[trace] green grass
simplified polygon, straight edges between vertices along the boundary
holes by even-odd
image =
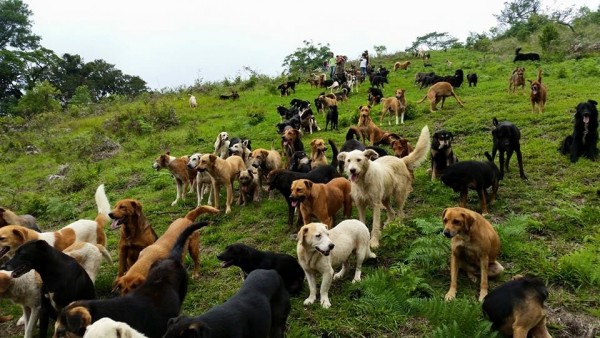
[[[550,286],[549,306],[580,315],[598,316],[600,310],[598,265],[600,204],[600,165],[582,158],[575,165],[557,151],[560,141],[572,131],[572,111],[579,102],[598,98],[599,58],[541,62],[549,96],[544,114],[531,113],[528,90],[508,94],[508,79],[513,67],[511,52],[486,55],[466,50],[432,52],[433,68],[423,69],[417,59],[408,71],[391,72],[384,93],[390,96],[394,89],[404,87],[411,110],[404,125],[387,128],[415,142],[424,124],[433,131],[443,128],[454,132],[454,150],[460,160],[483,159],[483,152],[491,150],[492,117],[511,121],[521,128],[524,168],[529,180],[520,180],[515,159],[500,186],[497,201],[491,205],[489,218],[498,230],[503,244],[499,260],[507,268],[503,276],[490,282],[491,289],[515,275],[530,272],[541,276]],[[174,181],[166,171],[152,171],[151,164],[158,155],[168,149],[176,156],[198,152],[211,152],[216,134],[224,130],[236,137],[251,138],[253,148],[279,146],[275,125],[280,119],[274,107],[288,104],[292,97],[313,101],[320,91],[303,82],[291,97],[279,97],[275,89],[280,80],[265,82],[263,78],[250,89],[241,91],[239,101],[220,101],[217,94],[230,92],[228,88],[208,87],[208,93],[195,92],[199,108],[189,109],[186,92],[148,93],[133,101],[118,98],[79,112],[42,114],[29,121],[7,118],[0,119],[0,204],[20,213],[34,213],[44,229],[56,229],[79,217],[94,218],[96,210],[92,197],[97,186],[104,182],[111,203],[123,198],[136,198],[143,203],[145,213],[158,233],[195,206],[196,196],[188,194],[186,200],[171,208],[175,195]],[[404,221],[396,220],[384,229],[377,259],[365,263],[362,283],[352,284],[349,278],[334,282],[330,293],[332,309],[302,305],[309,289],[293,300],[287,331],[289,337],[459,337],[492,336],[477,301],[478,287],[461,274],[457,300],[448,304],[442,301],[449,284],[449,242],[440,235],[442,209],[458,205],[458,195],[426,174],[428,162],[415,171],[414,189],[406,203]],[[295,243],[287,229],[287,205],[281,196],[245,207],[233,206],[231,214],[212,217],[213,224],[201,230],[201,278],[192,281],[182,311],[185,315],[198,315],[234,294],[243,281],[237,268],[221,269],[215,256],[227,245],[239,240],[260,249],[295,254]],[[464,85],[456,91],[466,105],[461,109],[453,99],[447,100],[444,109],[430,114],[427,103],[415,104],[426,93],[413,85],[415,72],[434,71],[438,74],[450,74],[457,68],[478,73],[480,83],[474,89]],[[340,131],[319,132],[302,137],[306,146],[312,138],[332,138],[339,147],[358,106],[366,103],[367,82],[340,107]],[[96,285],[100,296],[108,298],[118,264],[102,265]],[[63,164],[71,166],[64,180],[50,182],[45,178]],[[108,231],[108,248],[116,261],[118,233]],[[18,307],[1,300],[2,313],[20,315]],[[390,57],[373,61],[390,69],[399,58]],[[538,64],[524,63],[527,79],[533,79]],[[119,151],[113,157],[102,157],[112,143],[120,145]],[[24,147],[31,144],[42,150],[39,155],[24,155]],[[467,207],[478,208],[477,194],[471,192]],[[455,69],[447,69],[444,60],[452,59]],[[551,325],[551,334],[560,337],[560,330]],[[318,124],[324,128],[324,116],[318,116]],[[381,106],[374,107],[377,122]]]

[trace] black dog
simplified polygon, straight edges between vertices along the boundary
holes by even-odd
[[[597,143],[599,138],[598,133],[598,118],[597,101],[589,100],[586,102],[579,103],[576,109],[574,128],[572,135],[567,136],[561,145],[560,151],[563,155],[570,154],[570,159],[572,163],[576,162],[581,155],[591,160],[595,160],[598,153]]]
[[[279,274],[273,270],[258,269],[253,271],[248,275],[239,291],[225,302],[212,308],[198,317],[186,317],[182,316],[169,320],[167,331],[163,338],[188,337],[262,337],[280,338],[284,336],[285,327],[291,307],[289,295]]]
[[[280,85],[276,88],[280,91],[280,95],[283,96],[289,96],[289,88],[287,84],[288,83],[284,83]]]
[[[233,91],[232,90],[231,95],[225,95],[223,94],[219,95],[219,98],[222,100],[226,100],[230,99],[235,100],[239,98],[239,93],[238,95],[237,91]]]
[[[12,278],[17,278],[33,269],[39,274],[42,280],[41,307],[39,321],[39,337],[46,337],[50,318],[56,319],[59,312],[66,306],[72,302],[78,300],[95,299],[95,293],[94,284],[87,273],[75,259],[57,250],[42,240],[34,240],[21,245],[16,251],[14,257],[7,262],[2,268],[3,270],[12,271]]]
[[[295,151],[290,160],[289,166],[289,170],[297,172],[306,173],[312,170],[311,163],[310,159],[304,151]]]
[[[371,86],[384,88],[384,83],[389,83],[387,78],[383,76],[378,75],[371,77]]]
[[[301,110],[310,108],[310,102],[305,100],[302,100],[295,98],[290,101],[290,106],[298,110]]]
[[[297,77],[299,78],[295,81],[287,81],[286,85],[288,89],[288,90],[292,90],[295,94],[295,88],[296,84],[300,82],[300,77]]]
[[[523,276],[525,277],[516,278],[503,284],[490,292],[483,300],[482,307],[484,313],[492,323],[492,328],[501,332],[507,336],[513,336],[517,330],[525,336],[540,337],[550,337],[546,327],[546,311],[544,307],[544,302],[548,297],[548,291],[543,281],[537,277],[531,276]]]
[[[513,152],[516,152],[521,179],[528,180],[523,170],[522,155],[520,148],[520,130],[515,125],[508,121],[500,122],[494,117],[493,120],[493,124],[496,128],[492,132],[493,139],[492,160],[494,160],[497,151],[499,151],[500,167],[500,180],[502,180],[504,176],[504,168],[508,173],[509,169],[509,162]],[[506,151],[506,163],[504,163],[504,154]]]
[[[469,87],[474,86],[472,87],[477,87],[478,77],[476,73],[469,73],[471,74],[467,74],[467,76],[466,76],[468,81]]]
[[[383,96],[381,89],[373,87],[368,88],[368,95],[367,99],[370,105],[372,106],[376,104],[379,104]]]
[[[337,105],[334,105],[329,107],[326,117],[326,122],[325,131],[327,131],[327,127],[331,122],[331,130],[338,130],[338,109]]]
[[[476,190],[480,200],[482,214],[488,214],[487,203],[488,199],[486,189],[491,186],[492,188],[492,195],[488,202],[492,202],[495,200],[498,188],[500,175],[499,170],[493,161],[489,153],[485,151],[485,156],[489,160],[485,162],[473,161],[466,161],[458,162],[448,167],[445,172],[441,177],[441,181],[446,185],[450,187],[456,192],[460,192],[460,207],[466,207],[468,191],[469,188]]]
[[[295,115],[289,119],[277,124],[276,127],[279,134],[283,134],[286,128],[290,128],[299,130],[302,126],[302,122],[299,116],[300,115]]]
[[[445,130],[441,130],[434,133],[430,151],[431,155],[431,167],[432,181],[442,176],[446,168],[458,161],[458,159],[453,152],[452,148],[453,134]]]
[[[226,247],[224,251],[216,256],[222,262],[221,266],[225,268],[233,265],[238,267],[243,271],[245,276],[257,269],[276,270],[283,279],[285,285],[288,292],[293,295],[298,295],[302,290],[304,282],[304,271],[299,264],[296,258],[290,255],[268,251],[261,251],[251,247],[242,243],[236,243]]]
[[[281,118],[282,123],[284,119],[287,120],[288,120],[293,117],[295,113],[294,111],[283,106],[279,105],[276,109]]]
[[[517,48],[515,51],[515,56],[513,60],[513,62],[520,61],[528,61],[526,60],[535,61],[540,61],[540,57],[539,54],[535,53],[521,53],[521,48]]]
[[[187,292],[188,282],[187,272],[181,261],[183,251],[186,247],[186,241],[192,233],[202,227],[206,226],[209,222],[203,221],[188,226],[178,237],[168,257],[152,264],[145,282],[135,290],[124,296],[99,300],[76,301],[63,309],[60,315],[57,331],[59,338],[71,333],[81,336],[85,333],[86,327],[103,317],[107,317],[120,322],[124,322],[149,337],[162,337],[166,331],[168,320],[179,315],[180,309]]]

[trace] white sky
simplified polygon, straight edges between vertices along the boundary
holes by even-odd
[[[283,59],[301,46],[303,40],[311,40],[315,43],[329,44],[334,53],[356,58],[366,49],[374,56],[373,45],[385,45],[388,52],[403,51],[418,37],[434,31],[446,32],[464,42],[470,32],[483,33],[498,24],[493,14],[500,14],[506,0],[429,0],[425,2],[396,0],[390,1],[264,0],[195,1],[191,0],[149,1],[115,0],[92,1],[82,0],[23,0],[33,12],[33,32],[42,37],[42,45],[60,55],[67,53],[81,55],[86,63],[101,58],[127,74],[140,76],[153,89],[191,85],[199,77],[206,81],[219,81],[237,74],[245,75],[241,68],[246,65],[262,74],[274,76],[281,72]],[[598,7],[600,0],[543,0],[542,7],[563,8],[573,4],[578,8],[584,5],[595,11]]]

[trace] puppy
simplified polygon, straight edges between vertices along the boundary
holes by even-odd
[[[315,183],[305,179],[296,180],[292,182],[290,199],[293,207],[296,207],[300,202],[300,209],[304,224],[310,223],[312,215],[316,216],[319,221],[325,224],[331,229],[335,221],[335,214],[343,205],[344,211],[344,217],[350,218],[352,209],[351,184],[346,178],[338,177],[325,184]]]
[[[433,181],[442,176],[447,168],[458,161],[458,159],[453,152],[452,148],[453,134],[445,130],[441,130],[434,133],[431,148],[431,169],[432,181]]]
[[[0,206],[0,228],[9,225],[20,225],[35,231],[42,232],[37,224],[35,217],[31,215],[25,214],[27,215],[18,215],[6,208]]]
[[[257,169],[259,176],[259,185],[262,189],[263,179],[267,177],[268,173],[273,170],[278,169],[282,167],[281,155],[272,146],[271,150],[260,148],[253,151],[250,157],[251,162],[253,168]]]
[[[24,338],[33,338],[33,331],[38,321],[41,302],[42,281],[38,273],[32,270],[17,278],[13,278],[11,271],[0,270],[0,298],[9,299],[22,307],[25,331]]]
[[[177,192],[176,199],[171,203],[172,207],[176,205],[179,199],[183,200],[187,191],[191,191],[194,187],[195,182],[196,172],[187,167],[189,160],[189,156],[182,156],[178,158],[171,156],[169,150],[165,153],[157,157],[152,166],[155,170],[159,171],[164,168],[168,170],[176,180],[176,186]]]
[[[155,262],[168,256],[175,244],[179,235],[200,215],[206,213],[217,214],[219,210],[209,206],[201,206],[187,213],[185,217],[177,219],[171,223],[165,233],[154,243],[150,245],[141,251],[138,259],[123,276],[117,278],[113,285],[113,291],[118,291],[123,295],[128,294],[142,285],[147,279],[148,271]],[[197,233],[193,233],[190,237],[186,246],[191,257],[194,263],[192,278],[197,278],[199,273],[199,237]],[[182,258],[182,254],[178,257]]]
[[[212,308],[198,317],[178,317],[170,319],[168,323],[168,329],[163,338],[188,337],[262,337],[283,338],[287,320],[291,307],[289,295],[279,274],[273,270],[258,269],[253,271],[248,275],[239,291],[225,302]]]
[[[289,293],[293,295],[297,295],[302,291],[304,280],[304,271],[298,263],[295,257],[282,253],[277,253],[269,251],[261,251],[242,243],[236,243],[227,246],[224,251],[217,255],[217,259],[222,260],[221,267],[226,268],[230,266],[238,266],[243,272],[246,278],[250,272],[259,269],[276,270],[283,279],[286,288]]]
[[[317,297],[317,286],[316,278],[317,272],[323,276],[320,291],[320,301],[323,308],[329,308],[331,305],[328,294],[332,279],[342,278],[349,269],[349,256],[354,252],[356,256],[356,270],[352,282],[357,282],[361,280],[361,267],[365,259],[377,257],[369,248],[369,231],[366,225],[362,222],[353,219],[343,221],[330,230],[324,223],[311,223],[303,226],[298,233],[297,251],[298,261],[306,275],[310,291],[309,297],[304,301],[305,305],[313,304]],[[341,264],[343,268],[334,275],[334,270]]]
[[[145,216],[140,202],[133,199],[123,199],[116,203],[114,209],[109,213],[109,217],[113,220],[110,227],[113,230],[120,228],[120,237],[118,245],[119,251],[119,267],[117,277],[123,276],[128,269],[137,261],[139,254],[143,249],[155,242],[158,237],[156,233]]]
[[[466,75],[469,86],[470,88],[471,86],[475,87],[477,86],[478,78],[477,74],[475,73],[470,73]]]
[[[326,125],[325,129],[327,132],[328,125],[331,124],[331,129],[329,130],[338,130],[338,126],[339,116],[337,104],[329,107],[326,116]]]
[[[311,168],[314,168],[320,165],[327,165],[327,159],[325,156],[325,151],[327,151],[327,148],[323,139],[313,139],[310,144],[311,146]]]
[[[589,100],[586,102],[579,103],[576,109],[573,133],[565,138],[562,143],[560,150],[563,155],[569,154],[571,162],[575,164],[581,155],[593,161],[597,158],[598,150],[597,146],[598,140],[598,118],[597,101]]]
[[[233,184],[238,172],[246,170],[246,166],[241,157],[233,156],[223,159],[212,154],[203,154],[195,169],[201,172],[208,172],[212,181],[212,188],[214,199],[214,204],[215,208],[219,209],[219,197],[221,186],[224,185],[226,189],[226,214],[231,212],[231,204],[233,200]]]
[[[500,172],[487,151],[485,155],[488,160],[484,162],[474,161],[464,161],[455,163],[447,168],[441,178],[442,182],[446,185],[450,187],[456,192],[460,192],[460,207],[466,207],[468,192],[469,188],[476,190],[479,196],[482,214],[488,214],[487,204],[495,200],[498,188],[500,176]],[[491,198],[487,199],[487,187],[492,187],[492,193]]]
[[[507,336],[526,338],[527,336],[545,338],[552,338],[546,327],[547,313],[543,302],[548,298],[548,291],[543,281],[537,277],[531,276],[516,276],[512,279],[493,290],[484,298],[482,306],[483,311],[487,318],[493,323],[492,328]]]
[[[513,152],[516,152],[519,169],[521,179],[528,180],[523,170],[522,155],[520,147],[520,130],[515,125],[508,121],[500,122],[494,117],[493,120],[493,124],[495,128],[492,132],[493,139],[492,160],[494,160],[497,151],[499,151],[500,167],[500,174],[499,179],[502,180],[504,176],[504,168],[508,173],[509,167],[509,162]],[[506,162],[503,160],[505,159],[504,155],[506,152]]]
[[[509,92],[514,93],[519,86],[522,90],[525,86],[525,79],[524,75],[525,71],[525,68],[521,67],[516,67],[513,71],[510,78],[509,79]]]
[[[449,301],[455,298],[457,290],[458,269],[465,270],[471,280],[476,281],[476,273],[481,275],[479,299],[481,302],[488,293],[488,277],[497,277],[505,268],[496,260],[500,247],[500,240],[496,231],[490,223],[480,214],[464,208],[455,207],[445,209],[442,214],[444,229],[443,233],[447,238],[451,238],[451,279],[450,288],[445,296],[445,300]]]
[[[253,201],[257,202],[260,201],[259,191],[260,189],[258,176],[258,171],[254,169],[249,169],[238,172],[238,179],[240,183],[240,194],[238,204],[243,205],[247,205]]]
[[[436,105],[441,101],[441,106],[442,110],[446,98],[450,96],[454,97],[460,106],[464,107],[463,103],[460,99],[454,92],[453,88],[451,84],[447,82],[437,82],[430,87],[426,95],[419,101],[416,103],[421,103],[427,98],[430,103],[430,112],[433,112],[437,110]]]
[[[364,223],[366,219],[366,206],[373,206],[373,221],[370,244],[372,248],[378,248],[381,229],[381,206],[385,207],[387,211],[387,224],[397,215],[391,205],[391,200],[396,200],[399,210],[398,217],[404,217],[403,207],[409,194],[412,190],[412,177],[411,172],[425,160],[430,147],[430,139],[429,130],[426,125],[422,130],[414,151],[406,157],[400,158],[389,156],[378,157],[377,153],[373,150],[368,149],[363,151],[355,150],[348,152],[341,152],[338,156],[338,160],[345,163],[345,171],[351,182],[351,192],[352,198],[358,209],[360,221]]]
[[[176,237],[172,247],[167,251],[165,256],[153,263],[148,273],[146,282],[132,292],[126,295],[109,299],[93,300],[80,300],[73,302],[62,310],[55,325],[57,336],[77,335],[82,336],[88,326],[102,318],[107,317],[113,320],[125,323],[151,338],[162,337],[166,330],[168,320],[178,315],[187,292],[188,282],[187,272],[181,261],[184,250],[187,246],[186,242],[193,233],[197,234],[196,230],[207,225],[207,221],[192,224],[188,223]]]
[[[84,269],[94,284],[99,269],[103,259],[112,264],[112,258],[104,246],[98,244],[94,244],[83,242],[75,242],[64,250],[63,252],[76,260]]]
[[[409,61],[405,61],[403,62],[395,62],[394,65],[394,71],[397,71],[398,69],[407,70],[409,65],[412,63]]]
[[[223,159],[227,158],[229,155],[229,151],[228,151],[230,143],[229,134],[226,132],[221,132],[217,135],[216,140],[214,146],[214,154],[218,156]]]
[[[105,338],[146,338],[147,336],[142,334],[129,326],[128,324],[122,322],[118,322],[111,319],[107,317],[105,317],[98,320],[92,324],[87,327],[83,338],[96,338],[100,337]]]
[[[532,109],[532,113],[534,113],[536,103],[538,105],[538,109],[539,113],[543,113],[544,108],[547,96],[547,92],[546,88],[542,83],[542,76],[541,78],[542,70],[538,69],[537,77],[535,81],[527,80],[530,84],[531,91],[530,98]]]

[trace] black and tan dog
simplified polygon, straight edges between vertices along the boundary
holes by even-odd
[[[534,113],[536,103],[538,105],[538,109],[539,113],[543,113],[543,112],[547,97],[547,91],[546,87],[542,83],[542,70],[538,69],[537,77],[535,81],[527,80],[530,84],[531,90],[530,98],[532,109],[532,113]]]
[[[459,161],[455,155],[452,148],[453,135],[451,132],[444,130],[440,130],[434,133],[430,151],[431,155],[431,168],[432,182],[443,175],[447,167]]]
[[[520,147],[520,130],[513,124],[507,121],[499,122],[494,116],[493,121],[495,128],[492,132],[493,139],[492,160],[494,159],[497,151],[499,151],[500,171],[500,175],[499,179],[502,180],[504,176],[504,170],[509,171],[509,162],[513,152],[516,152],[520,175],[523,180],[528,180],[523,169],[523,164],[522,155]],[[505,160],[505,152],[506,154],[506,163]]]
[[[505,283],[490,292],[485,298],[483,302],[482,307],[484,313],[492,323],[492,328],[499,331],[504,335],[519,338],[533,337],[540,338],[552,338],[546,327],[546,323],[547,313],[543,302],[548,298],[548,291],[543,281],[537,277],[531,276],[515,276],[512,280]]]
[[[599,152],[597,147],[598,139],[598,117],[597,102],[593,100],[586,101],[578,104],[574,118],[574,126],[573,133],[565,138],[561,145],[560,151],[564,155],[569,154],[571,163],[575,163],[581,155],[591,160],[595,160]]]

